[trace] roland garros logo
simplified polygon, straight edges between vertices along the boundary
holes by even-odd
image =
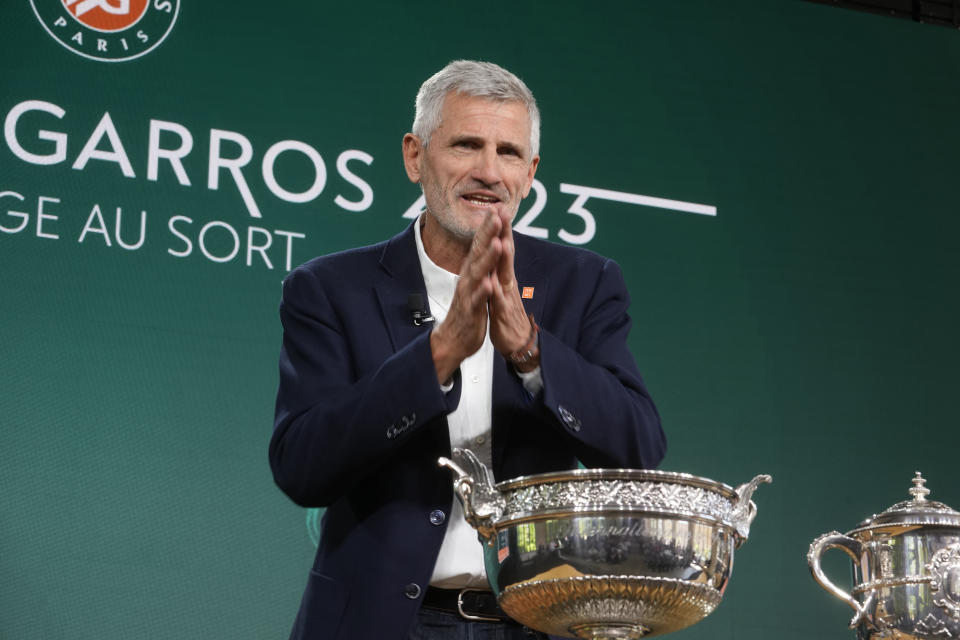
[[[170,32],[178,15],[180,0],[30,0],[35,14],[48,33],[63,46],[76,54],[90,59],[109,62],[119,62],[135,59],[148,53],[160,45]]]

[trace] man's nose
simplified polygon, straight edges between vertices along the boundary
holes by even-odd
[[[502,182],[502,173],[500,163],[500,158],[495,148],[490,149],[484,149],[481,153],[477,154],[476,161],[473,170],[473,177],[486,185],[491,186]]]

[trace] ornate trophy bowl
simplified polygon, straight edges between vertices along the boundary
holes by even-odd
[[[552,635],[590,639],[636,639],[672,632],[694,624],[713,611],[720,601],[731,574],[734,550],[745,541],[757,508],[750,499],[758,484],[772,480],[763,474],[735,490],[724,484],[686,474],[657,471],[620,469],[585,469],[520,477],[494,485],[491,472],[468,450],[454,449],[453,460],[441,457],[440,464],[455,471],[454,489],[463,504],[465,518],[478,532],[483,548],[487,576],[503,610],[519,623]]]
[[[925,499],[931,491],[923,486],[925,482],[918,471],[909,492],[914,498],[896,504],[880,514],[867,519],[845,535],[835,531],[820,536],[811,545],[808,555],[808,563],[814,578],[825,590],[848,604],[856,612],[849,625],[861,640],[929,640],[960,637],[960,513],[941,503]],[[845,592],[828,579],[821,567],[822,553],[831,548],[840,549],[852,558],[854,587],[851,593]]]

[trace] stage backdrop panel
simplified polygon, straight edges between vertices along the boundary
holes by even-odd
[[[414,93],[422,80],[453,58],[493,59],[526,79],[543,111],[542,159],[535,188],[516,221],[524,232],[601,252],[622,264],[632,297],[632,348],[663,417],[670,448],[662,467],[736,484],[764,471],[775,479],[756,493],[759,514],[720,608],[683,638],[850,638],[848,608],[815,586],[804,562],[809,541],[829,529],[844,529],[904,498],[915,469],[927,476],[933,497],[958,507],[956,406],[958,339],[957,177],[960,170],[960,36],[952,30],[794,1],[488,3],[481,8],[446,3],[134,0],[130,14],[107,15],[104,1],[6,0],[0,7],[0,578],[0,639],[286,638],[312,561],[314,514],[294,506],[273,485],[266,457],[277,378],[279,284],[289,269],[313,256],[376,241],[401,230],[418,210],[419,191],[403,174],[399,145],[412,120]],[[827,563],[839,583],[850,571],[843,555]]]

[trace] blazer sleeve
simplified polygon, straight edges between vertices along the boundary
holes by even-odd
[[[290,274],[284,282],[280,313],[283,329],[274,429],[269,448],[270,465],[277,485],[297,504],[312,507],[329,505],[401,447],[415,433],[451,412],[459,402],[460,384],[458,377],[452,390],[443,394],[434,375],[411,375],[411,372],[434,371],[427,330],[393,353],[385,353],[380,365],[367,371],[360,371],[355,350],[367,347],[348,337],[345,324],[383,322],[375,306],[359,308],[354,301],[333,302],[324,283],[338,276],[323,277],[313,270],[301,267]]]
[[[540,334],[541,366],[544,387],[541,396],[544,408],[554,416],[556,423],[573,441],[577,458],[588,467],[654,468],[665,456],[666,442],[658,413],[641,377],[627,343],[631,322],[628,313],[630,299],[619,267],[613,260],[603,259],[590,297],[585,305],[575,337],[564,340],[543,328],[543,324],[550,325],[549,318],[544,318]]]

